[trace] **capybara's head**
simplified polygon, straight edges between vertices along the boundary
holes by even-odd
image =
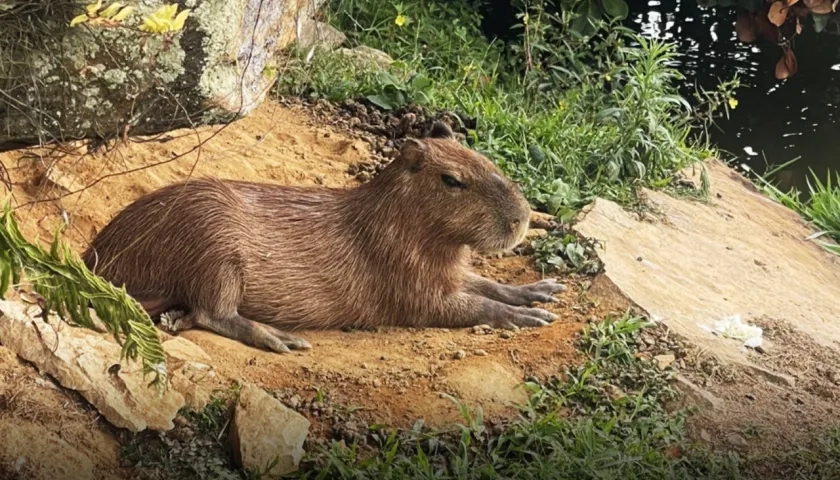
[[[440,240],[457,245],[466,245],[481,253],[492,253],[511,249],[525,239],[530,217],[530,205],[517,186],[512,182],[487,157],[459,143],[449,126],[437,121],[424,139],[406,139],[398,158],[385,170],[391,170],[389,177],[397,176],[402,192],[409,193],[414,204],[412,210],[420,216],[419,220],[430,227]]]

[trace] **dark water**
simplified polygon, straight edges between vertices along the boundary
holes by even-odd
[[[679,45],[681,70],[687,78],[684,94],[693,92],[696,86],[712,90],[718,82],[738,74],[741,85],[735,96],[738,101],[737,108],[730,111],[730,117],[717,120],[718,128],[711,132],[712,141],[728,154],[723,159],[737,165],[745,164],[762,175],[769,165],[781,165],[800,156],[795,163],[776,174],[774,179],[785,191],[791,187],[807,192],[806,178],[810,178],[810,168],[824,181],[828,170],[840,172],[840,129],[836,123],[840,106],[840,36],[825,33],[817,34],[809,20],[803,25],[803,33],[795,38],[794,49],[798,62],[798,73],[783,82],[774,77],[775,66],[782,53],[781,48],[762,39],[752,44],[744,44],[737,40],[734,25],[737,12],[733,9],[700,8],[695,0],[629,0],[631,11],[626,24],[647,37],[673,41]]]

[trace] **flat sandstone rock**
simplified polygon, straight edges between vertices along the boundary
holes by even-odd
[[[72,326],[51,315],[49,324],[36,316],[41,310],[36,306],[28,306],[18,302],[0,301],[0,344],[13,351],[20,357],[34,364],[40,371],[52,375],[63,387],[77,391],[88,401],[113,425],[136,432],[148,429],[163,431],[174,428],[173,420],[179,409],[185,405],[185,396],[175,388],[170,388],[161,397],[156,389],[147,386],[149,380],[142,375],[142,366],[139,361],[126,362],[114,373],[109,372],[114,365],[120,364],[121,348],[110,335]],[[178,370],[182,373],[187,370],[192,374],[198,363],[180,361]],[[190,386],[190,382],[171,375],[174,384],[183,387]],[[183,343],[187,340],[174,342],[185,350]]]
[[[236,407],[230,433],[230,440],[235,458],[239,465],[254,472],[275,475],[282,475],[295,471],[304,453],[303,444],[308,434],[310,423],[306,418],[285,406],[262,389],[253,385],[247,385],[242,388]]]
[[[706,162],[711,180],[710,204],[670,196],[665,193],[645,190],[648,200],[665,217],[655,221],[642,221],[613,202],[598,198],[574,228],[584,236],[602,241],[604,248],[596,250],[605,267],[605,274],[626,296],[654,317],[659,317],[672,331],[709,350],[724,360],[750,365],[740,342],[713,335],[700,326],[710,326],[724,317],[740,315],[742,321],[750,323],[760,317],[783,319],[821,345],[837,350],[840,339],[840,323],[838,319],[840,292],[840,260],[806,238],[813,232],[796,213],[763,196],[743,177],[717,160]],[[772,346],[765,342],[765,347],[772,351]]]

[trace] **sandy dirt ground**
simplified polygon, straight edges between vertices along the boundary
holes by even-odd
[[[327,391],[336,402],[361,409],[360,417],[372,422],[408,427],[420,417],[431,425],[460,420],[456,405],[438,395],[445,392],[474,405],[481,405],[489,418],[512,416],[511,402],[523,402],[526,394],[516,386],[529,375],[548,376],[580,361],[572,343],[585,322],[597,316],[623,311],[628,302],[607,282],[589,282],[583,277],[570,276],[560,279],[570,288],[558,296],[560,302],[547,308],[560,315],[559,320],[547,327],[516,332],[511,335],[479,334],[469,330],[382,330],[377,332],[305,331],[300,333],[313,345],[313,350],[283,355],[257,350],[205,331],[193,330],[180,334],[202,347],[212,358],[221,386],[230,381],[251,382],[269,389],[287,388],[309,393],[313,386]],[[66,221],[65,239],[79,253],[117,211],[142,194],[172,182],[207,175],[301,185],[354,186],[358,181],[347,173],[349,167],[365,161],[371,155],[368,144],[309,115],[305,110],[267,102],[251,116],[227,127],[173,132],[166,136],[95,152],[19,151],[0,154],[0,159],[11,176],[16,217],[25,236],[50,240],[55,228]],[[10,352],[0,347],[0,403],[12,401],[15,408],[0,408],[2,422],[26,421],[73,446],[83,445],[100,467],[117,464],[117,446],[108,429],[86,405],[49,386],[33,369],[16,360]],[[491,278],[508,283],[528,283],[541,278],[527,257],[510,256],[502,258],[476,259],[476,269]]]
[[[363,421],[407,427],[420,418],[433,425],[460,420],[456,405],[439,395],[446,392],[474,406],[480,405],[489,419],[514,415],[509,403],[526,399],[517,385],[530,375],[542,377],[557,374],[581,361],[572,343],[586,322],[637,305],[663,320],[673,333],[700,347],[672,350],[684,374],[722,402],[691,422],[695,436],[729,448],[763,448],[797,440],[819,428],[833,414],[838,392],[837,316],[840,311],[840,269],[837,260],[804,239],[810,231],[797,217],[759,196],[724,166],[712,163],[713,201],[708,205],[648,191],[653,213],[644,221],[610,203],[598,199],[578,228],[583,235],[603,241],[607,248],[599,252],[607,273],[593,279],[571,275],[560,278],[569,287],[549,309],[560,315],[551,326],[506,334],[457,330],[303,331],[313,350],[283,355],[257,350],[208,332],[193,330],[181,333],[211,355],[221,388],[233,381],[254,383],[268,389],[288,389],[310,398],[316,388],[328,392],[335,403],[358,408]],[[304,108],[268,101],[249,117],[227,127],[173,132],[165,136],[95,152],[19,151],[0,154],[0,161],[10,175],[16,216],[25,235],[49,240],[62,221],[67,223],[64,239],[79,253],[117,211],[141,195],[175,181],[207,175],[301,185],[356,186],[355,165],[369,161],[371,146],[360,137]],[[118,434],[75,394],[58,388],[0,345],[0,437],[20,439],[0,449],[0,464],[13,462],[24,452],[37,457],[31,438],[48,439],[52,450],[69,465],[77,449],[86,453],[98,478],[120,478]],[[742,352],[734,342],[712,337],[696,325],[734,314],[765,327],[766,353]],[[502,282],[522,284],[540,279],[529,258],[516,256],[474,260],[478,272]],[[708,370],[710,354],[735,363],[734,373],[723,375]],[[60,467],[43,466],[46,478],[61,478]],[[781,433],[752,437],[744,433],[763,430]]]

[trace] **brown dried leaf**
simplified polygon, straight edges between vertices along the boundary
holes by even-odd
[[[757,37],[757,27],[752,15],[747,12],[742,12],[738,14],[735,25],[738,40],[745,43],[751,43],[755,41]]]
[[[788,12],[788,7],[783,0],[777,0],[771,5],[769,10],[767,16],[771,23],[777,26],[781,26],[787,18]]]
[[[798,67],[796,57],[792,50],[787,49],[777,63],[775,69],[775,75],[777,79],[782,80],[786,79],[795,74]]]

